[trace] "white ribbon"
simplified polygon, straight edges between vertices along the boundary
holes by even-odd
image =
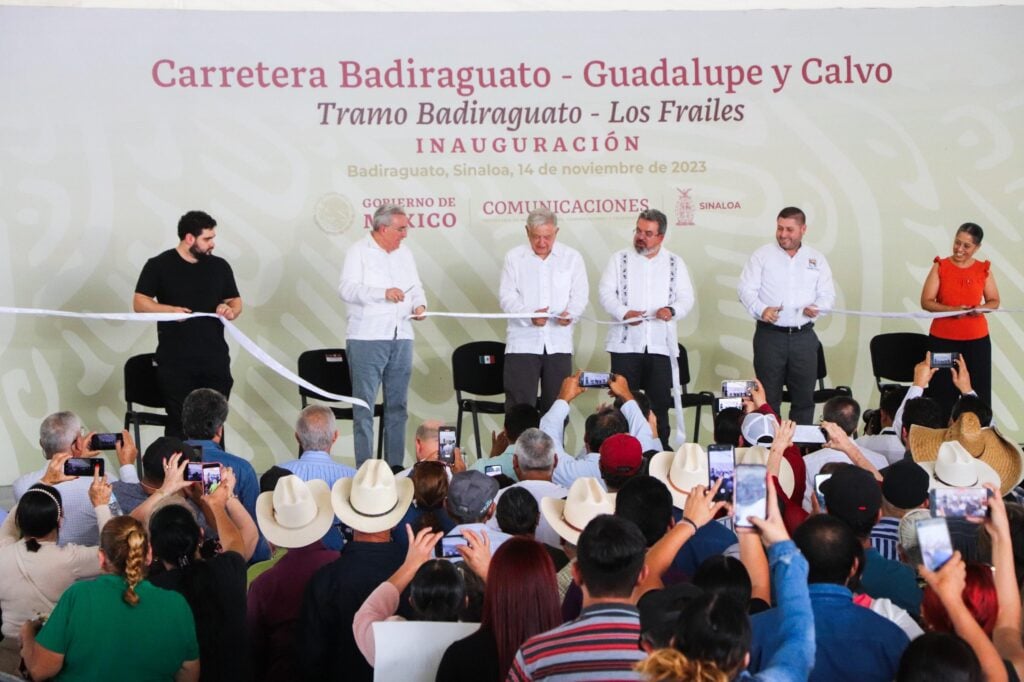
[[[30,308],[4,307],[0,306],[0,313],[81,319],[139,322],[165,322],[178,321],[201,317],[210,317],[219,319],[230,336],[245,350],[262,364],[290,382],[316,393],[324,398],[370,409],[364,401],[354,397],[337,394],[324,390],[303,379],[282,365],[248,337],[231,321],[212,313],[79,313],[55,310]]]

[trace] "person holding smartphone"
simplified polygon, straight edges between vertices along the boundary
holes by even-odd
[[[958,227],[955,235],[951,255],[945,258],[935,257],[922,289],[920,301],[922,308],[929,312],[964,312],[960,315],[932,319],[929,333],[929,348],[931,352],[958,352],[970,368],[973,387],[978,396],[987,404],[991,406],[991,342],[986,316],[978,312],[965,312],[979,309],[992,310],[998,309],[1000,302],[999,291],[988,261],[976,260],[975,255],[981,246],[984,235],[983,229],[975,223],[967,222]],[[959,394],[949,372],[939,371],[930,383],[930,395],[941,404],[947,418]]]

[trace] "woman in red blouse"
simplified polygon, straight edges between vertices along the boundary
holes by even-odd
[[[936,257],[924,285],[921,295],[921,305],[924,310],[932,312],[965,311],[977,309],[997,309],[999,305],[999,292],[989,262],[976,260],[975,255],[981,245],[984,233],[981,227],[973,223],[963,223],[956,232],[951,256],[944,258]],[[978,312],[966,312],[960,315],[933,319],[930,330],[930,347],[932,352],[959,352],[970,374],[972,386],[979,397],[991,406],[991,344],[986,316]],[[948,415],[959,394],[952,382],[951,372],[938,371],[930,384],[930,395],[940,402]]]

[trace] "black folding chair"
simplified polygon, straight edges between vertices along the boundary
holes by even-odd
[[[817,345],[817,365],[816,388],[813,393],[813,400],[815,404],[821,404],[836,396],[845,396],[852,397],[852,389],[848,386],[842,385],[831,388],[826,388],[824,379],[827,377],[827,369],[824,351],[820,340]],[[782,400],[783,403],[791,403],[790,393],[788,388],[783,391]]]
[[[126,408],[124,426],[126,430],[132,425],[136,445],[140,453],[144,449],[139,430],[142,425],[166,427],[168,418],[166,414],[142,410],[140,407],[167,409],[160,390],[157,375],[157,364],[154,352],[130,357],[125,363],[123,373]],[[137,465],[141,467],[141,457]]]
[[[915,365],[923,360],[928,349],[928,335],[911,332],[897,332],[875,335],[870,342],[870,351],[873,374],[880,394],[891,388],[911,383],[913,381]],[[886,379],[891,383],[883,383]]]
[[[696,443],[699,438],[700,417],[702,407],[707,406],[714,410],[715,404],[715,396],[711,391],[688,392],[687,387],[691,380],[687,350],[682,344],[678,344],[679,354],[678,363],[682,406],[684,410],[691,407],[696,408],[695,414],[693,438],[691,442]]]
[[[479,396],[487,396],[504,395],[503,373],[505,350],[505,344],[497,341],[478,341],[461,345],[453,351],[451,360],[453,381],[458,407],[456,426],[456,442],[461,444],[463,414],[467,411],[471,412],[474,431],[477,457],[482,456],[479,421],[479,414],[504,415],[504,401],[484,400],[476,398],[463,397],[463,392]]]
[[[330,348],[309,350],[300,354],[298,361],[298,374],[301,378],[326,391],[341,395],[351,396],[353,391],[349,365],[345,349]],[[379,419],[377,438],[377,459],[382,458],[384,433],[383,404],[378,403],[373,406],[373,416]],[[310,398],[326,402],[337,402],[300,386],[299,391],[302,407],[306,408]],[[354,421],[354,407],[338,407],[330,406],[337,420]]]

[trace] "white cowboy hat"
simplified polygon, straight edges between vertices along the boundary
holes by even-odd
[[[541,499],[541,512],[553,530],[562,538],[572,544],[577,544],[580,534],[591,520],[600,514],[615,514],[615,495],[608,493],[597,479],[589,477],[582,477],[573,482],[565,499],[546,497]]]
[[[766,465],[769,454],[769,450],[760,446],[745,448],[735,448],[735,460],[737,464],[743,464]],[[784,457],[781,461],[778,479],[783,491],[788,497],[792,496],[795,485],[795,476],[791,465]]]
[[[696,485],[707,486],[709,473],[706,453],[702,447],[693,443],[686,443],[675,452],[662,452],[654,455],[649,464],[649,474],[666,484],[672,496],[674,505],[681,510],[685,505],[686,499],[691,489]]]
[[[287,548],[297,548],[309,545],[321,538],[328,532],[335,518],[331,502],[331,492],[324,480],[313,480],[306,482],[294,474],[280,478],[274,490],[260,494],[256,503],[256,518],[260,531],[274,545]]]
[[[911,426],[908,442],[914,461],[922,465],[936,460],[941,445],[949,441],[957,441],[968,455],[997,472],[999,480],[994,482],[1000,486],[1003,496],[1024,480],[1024,456],[1019,448],[1004,437],[994,427],[986,428],[981,426],[976,414],[965,412],[947,429],[934,429],[916,425]]]
[[[366,533],[380,532],[394,528],[407,512],[414,494],[414,484],[410,478],[396,478],[385,461],[377,459],[366,460],[353,478],[343,478],[336,481],[331,492],[331,500],[334,512],[341,521],[355,530]]]
[[[932,461],[918,463],[929,475],[929,489],[956,487],[978,487],[989,482],[998,488],[1001,484],[1000,476],[990,465],[980,459],[973,458],[959,441],[946,441],[939,446],[936,459]]]

